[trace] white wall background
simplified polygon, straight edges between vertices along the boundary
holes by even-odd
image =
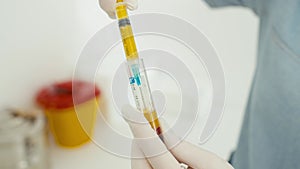
[[[34,108],[33,99],[38,88],[51,82],[71,78],[73,70],[75,66],[76,60],[87,41],[99,30],[112,21],[99,8],[97,0],[65,0],[61,1],[57,0],[29,0],[25,1],[9,0],[1,0],[0,3],[0,76],[1,80],[0,87],[0,109],[10,106],[28,109]],[[189,0],[185,1],[175,0],[140,0],[139,9],[133,13],[156,12],[170,14],[179,17],[188,21],[204,32],[214,45],[217,50],[224,67],[227,93],[226,107],[223,119],[219,128],[211,140],[203,146],[225,158],[227,158],[230,152],[236,145],[251,81],[254,68],[258,27],[258,19],[250,10],[241,8],[211,9],[201,0]]]

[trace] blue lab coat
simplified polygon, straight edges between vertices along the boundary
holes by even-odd
[[[213,7],[232,6],[242,6],[247,7],[254,11],[260,19],[259,43],[257,57],[257,64],[255,73],[242,128],[238,145],[233,160],[233,166],[237,169],[291,169],[300,168],[300,0],[204,0]]]

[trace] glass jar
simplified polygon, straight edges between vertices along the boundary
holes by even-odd
[[[27,114],[12,110],[6,110],[0,112],[0,169],[48,169],[47,154],[46,143],[44,126],[44,119],[43,115],[39,114]]]

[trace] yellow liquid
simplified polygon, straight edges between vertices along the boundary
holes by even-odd
[[[136,46],[133,34],[132,27],[129,25],[124,26],[120,27],[121,36],[122,36],[123,45],[125,52],[127,60],[131,60],[139,58],[138,57],[138,55]],[[116,6],[117,16],[119,20],[128,18],[127,9],[126,5],[124,4],[123,4]],[[120,0],[119,0],[116,2],[124,2]]]
[[[151,112],[151,113],[146,110],[145,112],[144,110],[144,116],[147,120],[151,126],[156,132],[158,135],[162,133],[160,126],[160,123],[158,119],[156,111]]]
[[[119,27],[121,33],[123,45],[127,60],[131,60],[138,59],[138,54],[134,38],[132,28],[130,24],[127,24],[129,25]],[[144,110],[144,116],[147,120],[151,126],[156,132],[159,136],[162,132],[156,111],[150,112],[148,110]],[[123,0],[118,0],[115,2],[120,3],[116,8],[116,13],[119,20],[126,19],[129,21],[128,17],[127,8],[125,4],[122,4]]]

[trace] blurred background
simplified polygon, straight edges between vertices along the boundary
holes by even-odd
[[[34,99],[38,89],[51,83],[69,79],[72,77],[76,64],[77,59],[86,43],[95,33],[108,24],[112,22],[100,8],[97,0],[66,0],[62,1],[54,0],[49,1],[33,0],[22,1],[10,0],[0,0],[0,7],[1,28],[0,37],[0,64],[1,70],[0,75],[1,79],[0,92],[0,109],[11,107],[21,108],[26,110],[37,109]],[[163,0],[139,0],[139,9],[131,13],[135,14],[153,12],[169,14],[183,19],[194,25],[207,36],[216,49],[224,68],[226,84],[226,104],[223,118],[219,127],[213,136],[208,142],[201,146],[216,153],[224,158],[228,158],[231,152],[236,146],[251,82],[255,65],[258,28],[258,19],[249,9],[229,7],[231,8],[213,9],[209,8],[206,3],[200,0],[179,1]],[[114,168],[130,166],[130,160],[118,157],[106,152],[91,144],[78,149],[63,149],[56,146],[50,138],[49,148],[50,152],[50,164],[52,169],[98,168],[107,167]],[[195,141],[198,138],[190,138]]]

